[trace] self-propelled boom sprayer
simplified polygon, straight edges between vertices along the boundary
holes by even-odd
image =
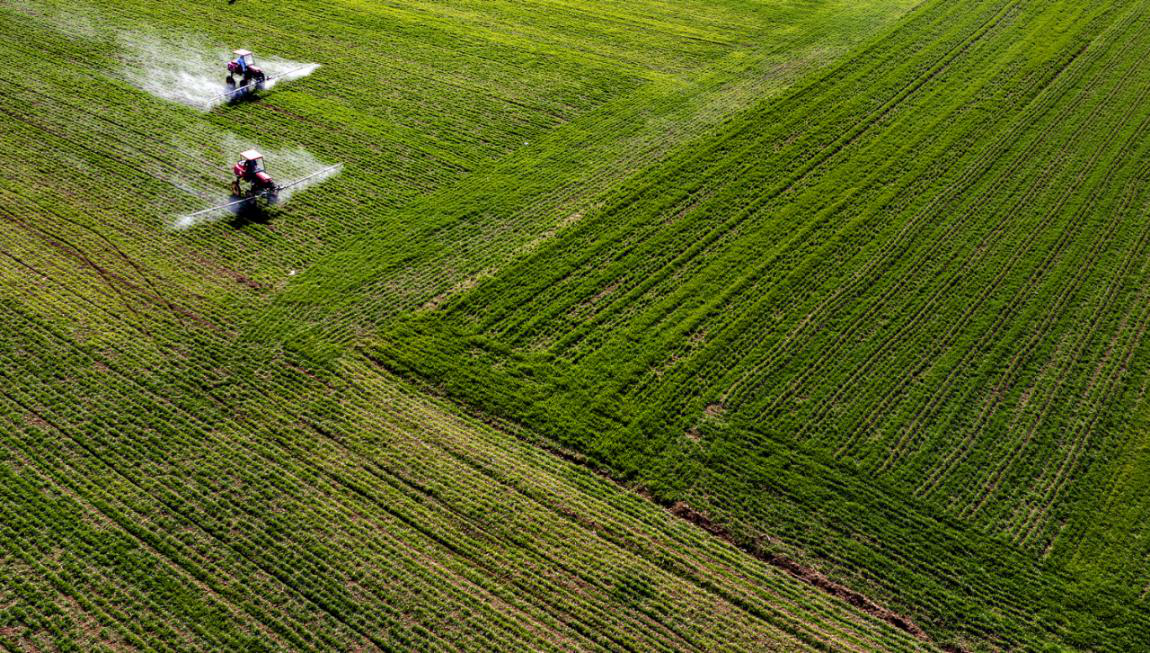
[[[275,204],[280,198],[281,192],[314,180],[320,181],[325,177],[335,173],[341,168],[342,164],[327,166],[304,176],[282,184],[277,184],[265,168],[263,155],[258,150],[250,149],[240,153],[240,159],[232,167],[233,178],[230,188],[232,201],[181,216],[176,226],[188,226],[196,223],[198,217],[226,209],[235,209],[256,202]]]

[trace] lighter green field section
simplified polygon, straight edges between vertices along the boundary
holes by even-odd
[[[483,419],[382,368],[358,347],[385,320],[425,306],[437,306],[567,232],[626,182],[763,99],[780,95],[897,22],[913,2],[285,2],[269,8],[253,3],[61,2],[14,0],[0,4],[0,481],[0,646],[7,650],[633,650],[932,650],[934,646],[817,589],[672,515],[647,498],[550,452],[541,435],[497,419]],[[129,82],[142,53],[216,57],[238,46],[323,67],[255,102],[203,111],[154,97]],[[344,173],[299,195],[257,223],[213,222],[182,231],[171,228],[176,216],[202,207],[226,186],[231,157],[252,144],[274,153],[302,149],[321,162],[343,162]],[[336,288],[323,270],[345,256]]]

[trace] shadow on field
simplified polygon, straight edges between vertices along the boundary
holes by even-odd
[[[251,89],[240,91],[238,91],[228,98],[224,105],[231,106],[238,106],[259,101],[261,98],[259,92]]]
[[[263,225],[269,223],[272,218],[272,210],[265,204],[258,202],[246,202],[233,209],[233,215],[228,224],[234,228],[240,229],[252,225]]]

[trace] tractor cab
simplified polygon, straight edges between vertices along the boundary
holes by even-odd
[[[254,176],[265,172],[262,154],[256,150],[252,149],[241,153],[241,160],[236,164],[237,170],[243,176]]]
[[[228,61],[227,66],[227,75],[225,82],[228,92],[235,92],[240,85],[249,91],[253,89],[258,90],[262,89],[267,76],[259,66],[255,65],[254,57],[251,51],[241,49],[233,51],[235,58]]]
[[[275,193],[276,187],[275,182],[266,172],[264,167],[263,156],[259,151],[253,149],[241,152],[241,159],[232,167],[235,178],[233,182],[233,194],[239,196],[249,196],[259,193]],[[246,192],[241,182],[245,182],[247,186]]]
[[[241,71],[254,66],[254,59],[252,51],[240,49],[232,52],[235,57],[234,62]]]

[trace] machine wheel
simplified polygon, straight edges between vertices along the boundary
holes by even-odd
[[[233,197],[239,198],[243,197],[242,190],[240,186],[239,180],[234,180],[232,183],[231,190]]]
[[[261,71],[254,76],[254,80],[257,90],[263,90],[266,79],[266,75]]]

